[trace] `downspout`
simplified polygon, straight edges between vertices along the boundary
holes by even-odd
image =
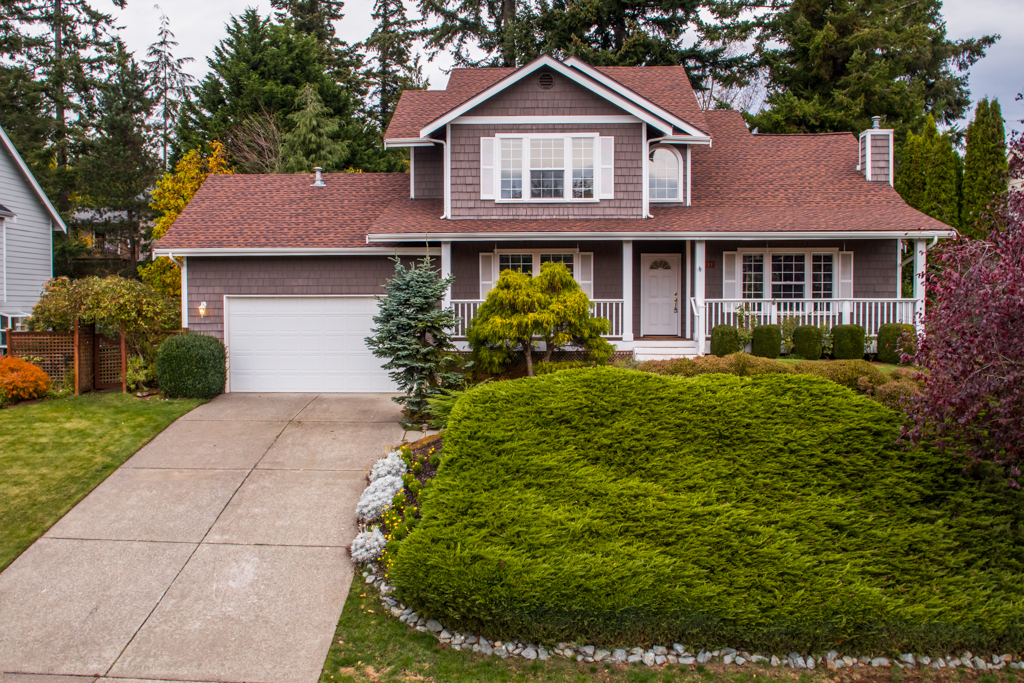
[[[448,219],[448,206],[450,199],[450,160],[448,154],[448,148],[447,141],[434,139],[433,143],[442,145],[443,149],[444,189],[443,205],[444,209],[443,213],[440,219]]]

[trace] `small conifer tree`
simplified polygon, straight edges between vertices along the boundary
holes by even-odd
[[[999,210],[999,204],[1006,195],[1008,174],[1004,123],[998,101],[983,99],[977,106],[974,120],[967,126],[963,187],[963,223],[961,232],[972,237],[985,237],[995,227],[1002,225],[1002,217]]]
[[[293,128],[284,138],[281,154],[281,163],[285,173],[307,173],[320,166],[325,172],[338,171],[342,169],[349,150],[349,143],[338,139],[340,127],[337,117],[332,117],[313,84],[307,84],[296,99],[296,112],[288,116]]]
[[[374,319],[373,335],[365,340],[374,355],[387,361],[382,365],[404,395],[395,397],[394,401],[406,407],[409,422],[420,422],[428,408],[427,399],[443,390],[456,389],[463,384],[463,376],[459,371],[461,363],[452,340],[452,332],[458,321],[452,308],[442,308],[440,304],[455,277],[440,278],[427,255],[420,261],[407,268],[395,257],[395,275],[384,285],[388,294],[378,298],[379,310]]]

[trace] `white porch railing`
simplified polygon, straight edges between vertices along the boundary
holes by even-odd
[[[753,317],[752,324],[776,324],[787,318],[796,318],[801,325],[822,325],[856,324],[864,327],[866,335],[875,336],[881,324],[892,323],[915,324],[917,300],[913,299],[793,299],[763,300],[707,299],[701,312],[697,306],[696,311],[702,320],[705,337],[709,337],[713,327],[720,324],[737,325],[738,312],[743,306],[747,315]]]
[[[623,300],[591,300],[592,314],[596,317],[607,318],[611,324],[611,331],[604,337],[621,337],[624,329]],[[453,300],[451,304],[457,316],[462,319],[456,327],[454,335],[457,338],[465,338],[467,330],[479,307],[483,303],[482,300]]]

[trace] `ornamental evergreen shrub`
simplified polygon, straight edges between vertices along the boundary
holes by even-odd
[[[859,325],[836,325],[831,328],[833,340],[833,358],[843,360],[863,359],[865,352],[865,329]]]
[[[925,445],[908,451],[897,443],[903,418],[878,404],[823,379],[789,374],[742,378],[717,375],[683,379],[610,368],[595,368],[488,384],[466,393],[453,409],[444,445],[446,459],[420,500],[422,519],[402,542],[388,544],[389,577],[404,604],[450,628],[503,640],[515,637],[536,642],[578,641],[608,646],[681,642],[694,649],[728,644],[761,652],[823,652],[834,646],[855,652],[1012,652],[1024,647],[1024,507],[1020,495],[995,476],[965,476],[961,464]]]
[[[752,354],[759,357],[773,359],[777,358],[780,355],[782,342],[782,332],[778,325],[758,325],[753,329],[752,348]]]
[[[35,365],[17,357],[0,357],[0,405],[26,400],[31,400],[45,397],[48,393],[51,386],[51,379],[45,371]]]
[[[639,363],[636,369],[655,374],[685,377],[693,377],[706,374],[727,374],[739,376],[753,376],[765,374],[786,374],[794,371],[792,366],[772,359],[762,358],[741,352],[722,357],[712,355],[697,357],[693,359],[684,358],[655,361],[646,361]]]
[[[721,324],[713,327],[711,333],[710,347],[711,354],[720,357],[732,354],[741,351],[739,332],[734,326],[730,325]]]
[[[862,359],[820,362],[801,362],[795,365],[795,373],[814,375],[856,391],[863,391],[864,382],[859,381],[863,378],[867,381],[867,388],[876,387],[889,382],[891,378],[887,376],[877,367]]]
[[[162,392],[171,398],[191,398],[210,399],[223,392],[226,381],[226,355],[223,343],[216,338],[206,335],[191,333],[169,336],[159,347],[156,361],[158,382]]]
[[[818,360],[822,356],[823,334],[823,330],[817,326],[807,325],[803,325],[797,327],[793,332],[793,346],[792,353],[807,360]]]
[[[898,364],[902,362],[902,354],[905,352],[913,356],[916,352],[916,333],[913,325],[893,323],[886,323],[879,327],[877,342],[877,361],[892,364]],[[908,335],[905,342],[904,335]]]
[[[547,362],[540,362],[535,365],[533,369],[536,376],[555,373],[563,370],[595,367],[599,364],[595,361],[551,361]]]

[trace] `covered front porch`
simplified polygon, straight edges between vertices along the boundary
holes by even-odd
[[[707,354],[711,329],[718,324],[777,324],[794,317],[801,324],[824,325],[859,324],[873,337],[883,323],[918,323],[924,310],[923,289],[916,283],[912,297],[900,297],[903,262],[898,237],[851,240],[623,239],[480,241],[441,242],[441,272],[456,275],[449,302],[461,320],[455,334],[463,346],[467,328],[502,269],[536,273],[547,260],[565,263],[592,301],[594,314],[611,321],[608,337],[620,351],[632,351],[639,360]],[[924,272],[927,241],[916,239],[913,266],[916,275]]]

